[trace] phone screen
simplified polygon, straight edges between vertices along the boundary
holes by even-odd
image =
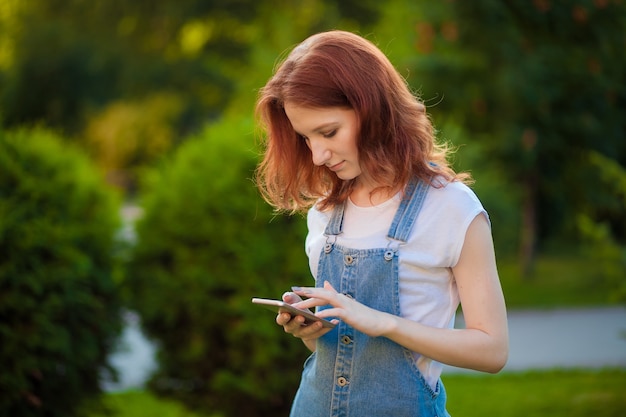
[[[285,302],[278,300],[258,298],[253,298],[252,302],[256,304],[261,305],[277,313],[282,312],[287,312],[293,315],[302,315],[305,319],[304,325],[310,324],[316,321],[322,321],[323,327],[334,328],[335,324],[327,320],[317,317],[311,311],[296,308]]]

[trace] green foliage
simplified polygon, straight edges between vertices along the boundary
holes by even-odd
[[[291,286],[310,282],[303,246],[305,227],[303,218],[276,217],[261,199],[252,179],[257,159],[254,151],[252,120],[240,118],[221,122],[183,144],[171,162],[165,165],[159,175],[152,176],[143,204],[145,214],[137,226],[138,241],[133,253],[126,281],[131,307],[141,314],[145,333],[159,345],[158,361],[160,368],[148,384],[155,392],[176,398],[193,408],[228,415],[260,416],[286,414],[299,379],[299,369],[306,354],[300,342],[284,334],[271,313],[252,304],[251,298],[257,296],[278,298]]]
[[[586,156],[594,151],[622,166],[626,165],[625,117],[626,89],[626,59],[623,29],[626,24],[626,7],[623,2],[581,0],[561,2],[510,0],[506,1],[480,0],[482,1],[441,3],[419,20],[415,37],[416,49],[422,53],[415,56],[409,82],[422,88],[425,99],[443,97],[433,111],[451,117],[472,137],[481,139],[485,163],[493,165],[509,185],[520,189],[524,236],[530,236],[526,243],[529,247],[538,246],[555,237],[572,238],[566,234],[575,228],[578,214],[588,212],[587,205],[595,205],[593,221],[611,223],[615,239],[625,241],[623,208],[615,210],[616,198],[609,188],[598,188],[599,172]]]
[[[173,148],[176,143],[177,132],[176,125],[180,119],[184,108],[181,97],[173,93],[159,93],[135,102],[130,101],[112,102],[103,111],[91,118],[85,130],[84,137],[96,163],[106,174],[109,182],[131,191],[135,191],[140,168],[153,165]]]
[[[119,224],[117,198],[104,184],[84,155],[60,142],[60,138],[41,130],[22,130],[14,132],[0,131],[0,362],[2,366],[0,377],[0,416],[53,416],[66,417],[84,415],[81,411],[99,397],[101,390],[99,384],[103,371],[108,370],[107,357],[112,351],[121,326],[119,304],[114,277],[116,270],[114,258],[115,234]]]
[[[249,46],[236,35],[239,27],[255,13],[255,2],[237,2],[244,7],[228,7],[224,4],[194,0],[154,3],[99,0],[87,2],[81,0],[59,1],[9,1],[13,4],[5,9],[3,34],[6,38],[6,61],[0,79],[4,124],[10,126],[38,122],[73,133],[80,131],[88,110],[122,97],[136,99],[162,89],[177,90],[189,105],[187,122],[198,126],[208,114],[217,115],[228,101],[234,82],[228,75],[228,66],[245,64]],[[190,52],[186,23],[201,20],[209,30],[197,48]]]
[[[599,280],[603,284],[612,288],[611,300],[615,301],[626,302],[626,282],[625,278],[626,264],[626,222],[623,218],[626,211],[626,169],[616,161],[596,151],[590,151],[583,160],[585,165],[593,168],[595,183],[594,188],[581,190],[581,201],[575,224],[575,233],[579,238],[585,255],[595,266]]]
[[[626,302],[626,282],[625,278],[626,264],[626,247],[615,241],[607,224],[594,222],[591,218],[585,215],[581,214],[578,219],[578,227],[584,243],[583,249],[589,260],[595,264],[596,273],[599,279],[599,284],[603,284],[610,287],[612,291],[610,299],[614,301]]]

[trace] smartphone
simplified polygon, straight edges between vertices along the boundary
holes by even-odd
[[[337,325],[329,321],[316,316],[311,311],[296,308],[289,304],[279,300],[257,298],[253,298],[252,301],[255,304],[261,305],[277,313],[282,312],[287,312],[293,316],[298,315],[303,316],[305,319],[304,325],[307,325],[320,320],[325,328],[333,328]]]

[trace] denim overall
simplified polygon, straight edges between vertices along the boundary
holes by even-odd
[[[305,362],[300,386],[292,406],[291,417],[360,417],[449,416],[445,409],[446,396],[443,384],[439,381],[435,390],[428,385],[417,368],[414,357],[409,350],[384,337],[371,338],[341,321],[334,329],[317,340],[316,350]],[[317,286],[322,286],[325,280],[329,281],[335,289],[377,310],[399,315],[398,249],[408,238],[426,195],[429,186],[421,182],[412,181],[408,186],[388,233],[389,245],[385,248],[358,250],[343,247],[335,243],[336,237],[342,232],[343,206],[336,207],[325,230],[327,241],[322,251],[318,268]]]

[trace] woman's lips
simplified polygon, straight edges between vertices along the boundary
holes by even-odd
[[[345,162],[346,161],[342,161],[334,165],[329,166],[328,168],[332,171],[336,171],[340,170],[343,166]]]

